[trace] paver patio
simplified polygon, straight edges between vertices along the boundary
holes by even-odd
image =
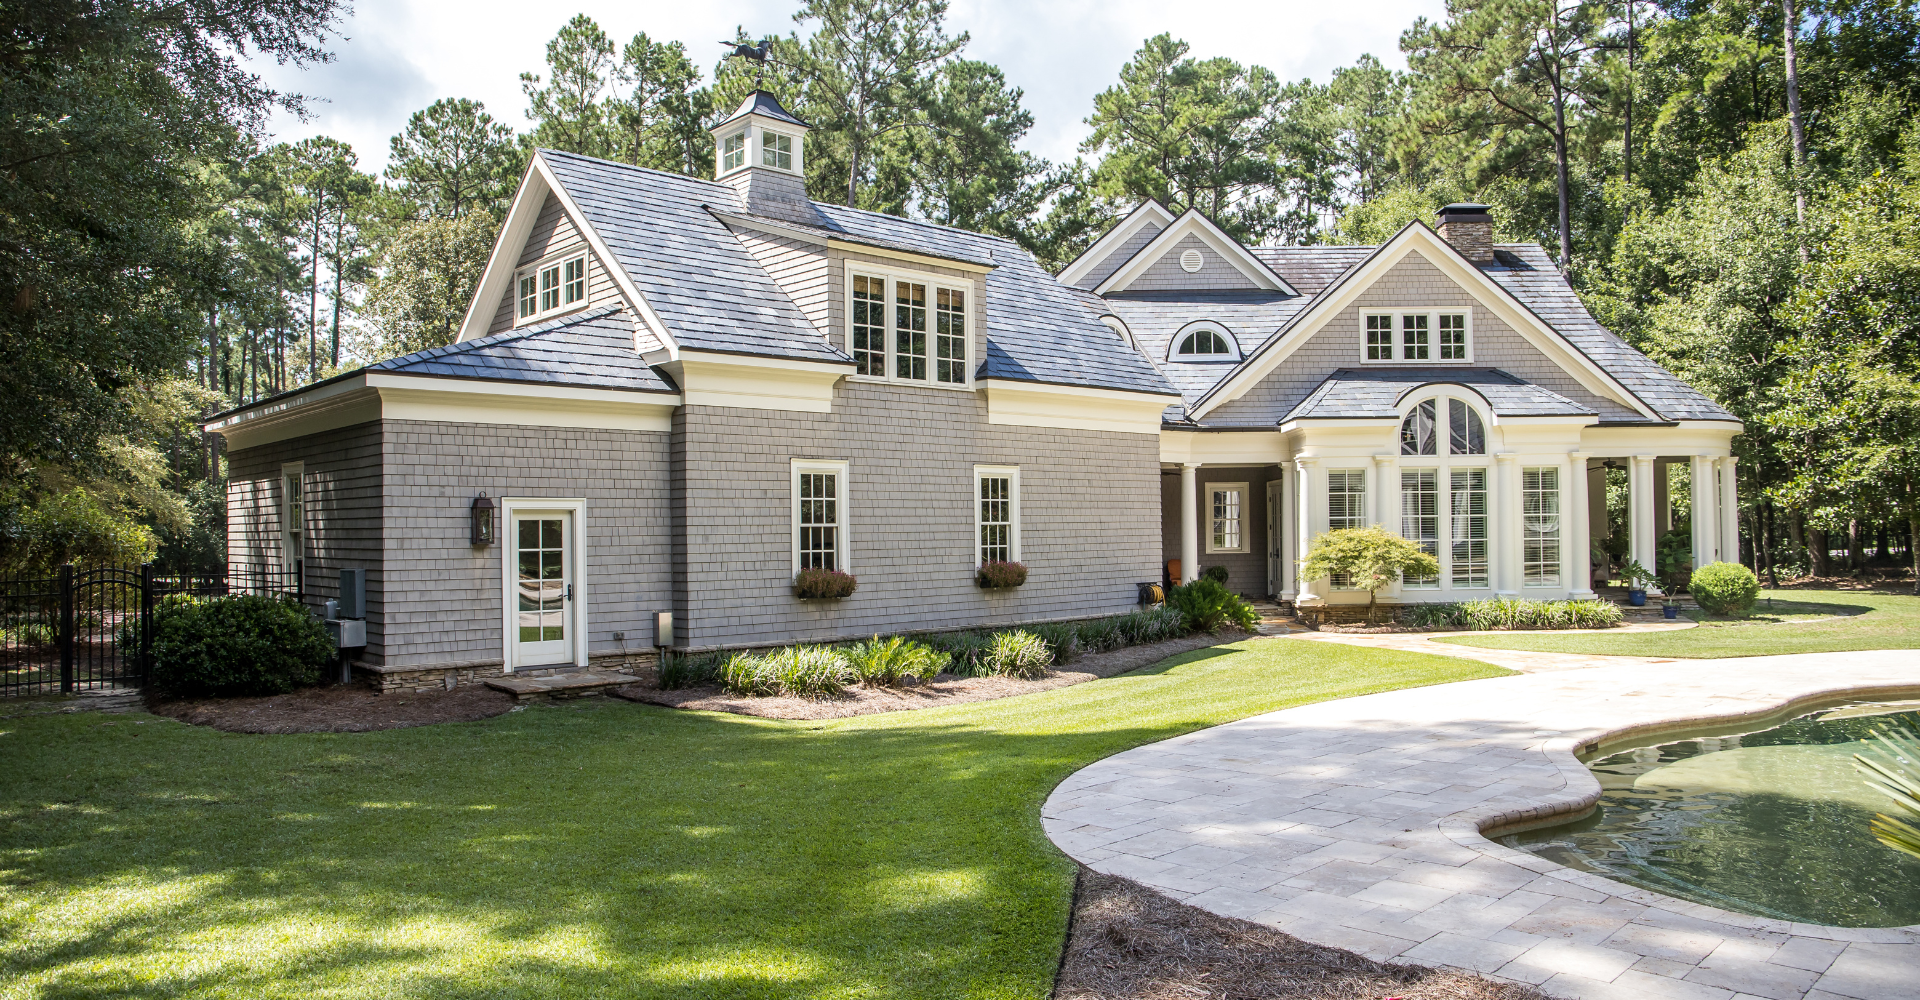
[[[1307,940],[1386,959],[1463,968],[1539,985],[1553,995],[1594,1000],[1667,997],[1706,1000],[1920,1000],[1920,927],[1848,930],[1746,916],[1647,892],[1492,843],[1479,831],[1579,811],[1598,799],[1599,785],[1572,754],[1603,736],[1764,713],[1857,690],[1886,697],[1920,695],[1920,652],[1877,651],[1673,662],[1603,657],[1535,662],[1537,673],[1393,692],[1275,712],[1121,753],[1077,772],[1054,790],[1043,811],[1045,831],[1065,852],[1096,869],[1131,878],[1212,912],[1264,922]],[[1350,641],[1366,646],[1425,641],[1419,636],[1298,636],[1267,641]],[[1510,652],[1451,646],[1448,651],[1506,664]]]

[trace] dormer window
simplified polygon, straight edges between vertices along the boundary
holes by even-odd
[[[887,381],[967,387],[971,369],[968,306],[971,284],[917,273],[851,273],[848,350],[855,357],[856,375]]]
[[[1443,362],[1471,362],[1470,313],[1429,310],[1399,310],[1394,312],[1368,313],[1362,315],[1362,360],[1368,363]]]
[[[583,307],[587,299],[587,259],[585,253],[577,251],[571,254],[550,259],[520,270],[516,276],[516,325],[532,322],[549,316]]]
[[[743,166],[746,161],[747,134],[744,129],[726,137],[723,141],[723,154],[722,171],[726,172]]]
[[[1176,334],[1168,360],[1175,362],[1192,362],[1238,360],[1237,343],[1223,330],[1211,325],[1197,325]]]
[[[788,171],[792,171],[792,137],[784,134],[765,132],[762,137],[763,159],[762,165]]]

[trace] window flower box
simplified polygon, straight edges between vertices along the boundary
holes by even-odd
[[[981,564],[976,575],[976,583],[980,588],[990,590],[1005,590],[1017,588],[1026,582],[1028,575],[1027,568],[1020,562],[994,560]]]
[[[820,600],[837,600],[851,595],[857,588],[857,579],[849,574],[833,570],[811,568],[803,570],[794,577],[792,593],[798,598]]]

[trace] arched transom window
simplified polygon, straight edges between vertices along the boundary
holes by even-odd
[[[1198,326],[1183,331],[1176,335],[1170,357],[1171,361],[1201,361],[1232,360],[1238,357],[1237,345],[1223,330],[1210,326]]]
[[[1417,404],[1405,417],[1401,426],[1401,454],[1410,456],[1439,455],[1442,439],[1446,444],[1446,455],[1485,455],[1486,451],[1484,424],[1477,411],[1463,400],[1450,398],[1432,398]],[[1439,420],[1444,411],[1446,419],[1444,426]]]

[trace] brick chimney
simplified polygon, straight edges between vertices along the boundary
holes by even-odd
[[[1456,202],[1438,210],[1436,229],[1439,235],[1469,261],[1477,265],[1494,264],[1492,222],[1489,205]]]

